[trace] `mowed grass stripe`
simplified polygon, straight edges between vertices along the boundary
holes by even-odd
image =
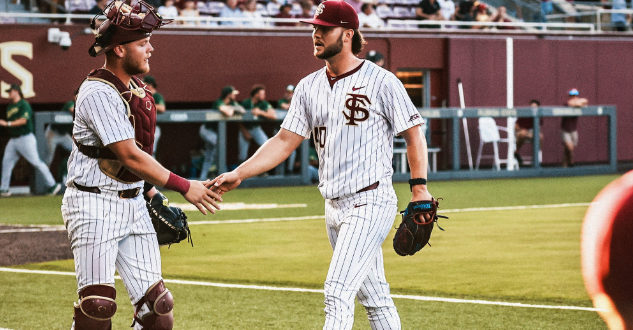
[[[494,301],[476,300],[450,298],[432,297],[408,295],[400,295],[394,294],[391,298],[425,301],[474,304],[504,306],[510,307],[531,308],[558,309],[588,311],[596,312],[600,309],[576,306],[537,305],[529,304],[504,302]],[[323,294],[323,290],[300,288],[253,285],[218,283],[199,281],[178,280],[174,279],[164,279],[164,283],[169,283],[186,285],[203,286],[226,288],[289,292],[295,292],[318,293]],[[76,276],[74,272],[45,271],[41,270],[18,269],[6,268],[0,267],[0,272],[22,273],[48,275]],[[121,280],[120,276],[115,276],[116,280]]]
[[[586,207],[592,203],[565,203],[563,204],[529,205],[525,205],[498,207],[490,207],[472,208],[439,210],[438,213],[459,213],[472,212],[495,211],[509,211],[516,210],[539,209],[554,208],[577,207]],[[255,223],[260,222],[296,221],[323,219],[325,215],[316,215],[312,216],[288,217],[266,218],[238,219],[206,221],[189,221],[189,225],[204,225],[227,224]],[[0,230],[0,233],[39,232],[40,231],[63,231],[67,229],[61,225],[11,225],[17,227],[26,227],[12,229]]]

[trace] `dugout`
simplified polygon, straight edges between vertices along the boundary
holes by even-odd
[[[491,31],[388,31],[364,31],[369,44],[360,56],[364,57],[368,50],[376,50],[385,55],[387,69],[397,73],[406,85],[417,106],[435,109],[459,107],[459,99],[456,81],[460,77],[464,84],[464,100],[467,108],[506,108],[506,38],[512,38],[514,46],[513,102],[517,109],[528,105],[531,99],[538,98],[544,107],[562,106],[568,88],[578,88],[591,105],[613,105],[618,119],[611,128],[609,119],[581,119],[580,129],[581,143],[576,154],[576,163],[588,166],[611,164],[611,155],[617,155],[616,162],[633,162],[633,147],[625,135],[633,124],[633,110],[624,87],[633,84],[633,73],[628,68],[633,56],[628,49],[633,43],[633,37],[606,33],[596,34],[568,31],[551,32]],[[168,113],[178,113],[187,109],[208,109],[224,85],[231,84],[243,92],[259,82],[266,85],[269,99],[275,100],[281,97],[286,85],[293,84],[309,73],[320,68],[324,64],[311,56],[310,28],[294,28],[258,30],[248,29],[159,29],[151,41],[156,49],[152,57],[152,74],[159,83],[159,90],[167,100]],[[73,45],[66,51],[46,41],[48,28],[61,26],[41,24],[2,24],[0,28],[0,77],[3,84],[22,83],[27,99],[37,112],[55,110],[70,98],[86,73],[102,64],[103,59],[86,57],[86,51],[93,37],[82,33],[83,26],[71,25],[60,27],[73,36]],[[438,157],[438,173],[455,170],[454,146],[451,139],[454,128],[449,119],[437,118],[431,121],[429,140],[432,145],[441,147]],[[160,159],[169,169],[178,166],[178,158],[187,157],[191,141],[195,136],[190,125],[170,125],[174,129],[163,133],[163,139],[172,139],[177,143],[158,147],[174,157]],[[547,141],[559,141],[557,116],[547,117],[542,128]],[[562,158],[556,153],[545,153],[543,160],[544,169],[555,168]],[[460,145],[459,170],[468,166],[464,146]],[[611,152],[609,141],[610,132],[617,132],[615,152]],[[3,91],[0,100],[0,117],[4,115],[5,106],[8,101]],[[4,148],[8,136],[0,129],[0,151]],[[476,124],[469,124],[470,137],[477,136]]]

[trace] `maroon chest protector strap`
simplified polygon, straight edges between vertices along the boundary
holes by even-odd
[[[104,69],[99,69],[91,71],[86,80],[100,81],[107,84],[116,89],[123,99],[128,111],[127,116],[135,131],[135,141],[138,147],[151,156],[153,152],[154,135],[156,124],[156,119],[155,102],[150,91],[146,89],[146,85],[139,79],[133,76],[131,82],[132,87],[126,86],[121,80],[108,70]],[[142,179],[133,174],[122,165],[111,150],[106,147],[85,146],[75,142],[80,152],[91,158],[99,159],[99,166],[104,173],[114,179],[125,183],[129,183],[141,181]]]

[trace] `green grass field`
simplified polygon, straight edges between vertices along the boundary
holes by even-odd
[[[397,256],[390,245],[392,236],[384,243],[385,267],[393,294],[557,306],[592,307],[584,288],[580,271],[579,236],[586,205],[485,211],[460,211],[455,209],[560,204],[590,202],[600,189],[618,176],[563,178],[432,182],[429,187],[434,196],[443,198],[441,210],[452,210],[449,220],[439,220],[446,232],[434,231],[431,245],[414,256],[405,258]],[[163,274],[165,279],[312,289],[322,289],[331,255],[323,219],[272,222],[203,224],[195,225],[197,221],[313,216],[324,215],[323,200],[315,186],[303,187],[240,189],[225,196],[225,202],[307,204],[305,208],[221,211],[207,216],[189,210],[195,248],[182,244],[163,249]],[[176,329],[321,329],[324,317],[322,293],[261,290],[169,283],[176,300]],[[479,304],[465,302],[424,301],[395,298],[404,329],[607,329],[595,311],[551,309]],[[0,328],[17,329],[69,329],[72,316],[72,303],[76,298],[74,276],[7,272],[0,271]],[[51,197],[20,197],[0,199],[0,224],[62,224],[59,208],[61,196]],[[114,318],[114,329],[127,329],[131,323],[132,308],[121,282],[117,281],[119,310]],[[15,266],[19,269],[74,272],[72,259],[52,262]],[[370,329],[361,305],[357,306],[355,329]],[[396,187],[402,209],[410,197],[408,185],[399,183]],[[172,202],[185,202],[178,194],[166,193]]]

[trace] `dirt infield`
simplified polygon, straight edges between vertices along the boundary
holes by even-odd
[[[36,229],[35,227],[14,226],[0,225],[0,266],[7,266],[64,259],[71,259],[73,258],[66,230],[61,230],[33,231],[20,232],[21,230]]]

